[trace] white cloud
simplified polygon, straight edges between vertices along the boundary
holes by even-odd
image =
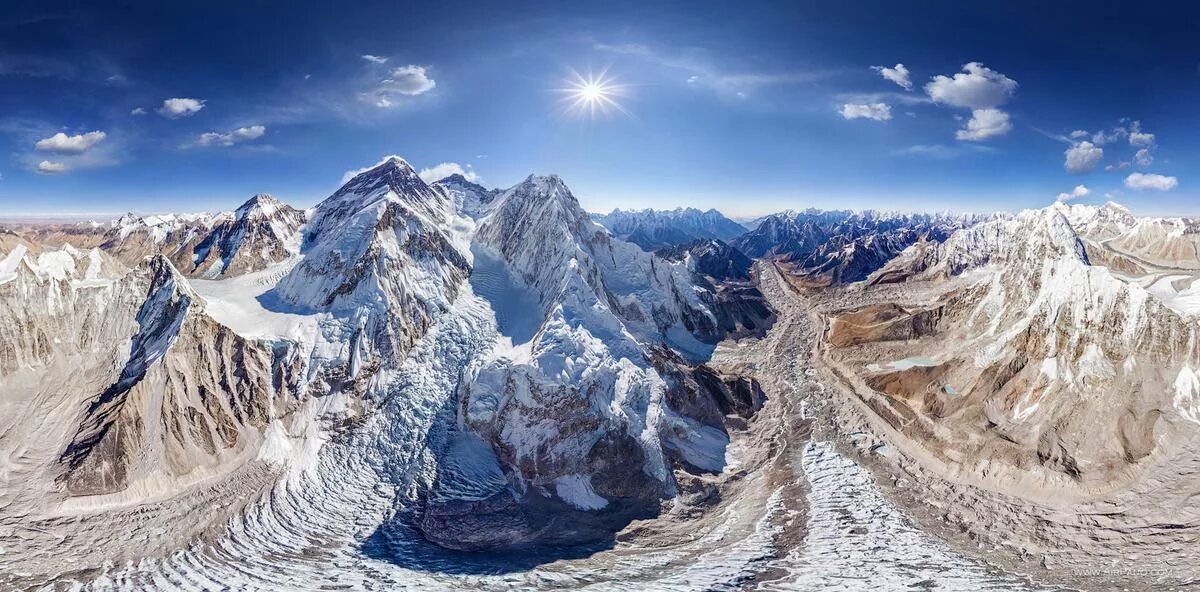
[[[892,119],[890,105],[884,103],[860,104],[850,104],[848,103],[843,105],[839,112],[842,117],[847,120],[863,118],[879,121],[884,121]]]
[[[1009,115],[998,109],[988,108],[986,109],[975,109],[972,113],[972,117],[967,123],[966,128],[956,131],[956,139],[970,141],[982,141],[992,137],[1003,135],[1009,132],[1012,128]]]
[[[67,167],[66,164],[60,162],[42,161],[36,166],[36,171],[38,174],[49,175],[61,174],[67,171]]]
[[[1178,184],[1177,178],[1173,176],[1167,176],[1156,174],[1146,174],[1135,172],[1128,175],[1124,181],[1124,185],[1128,188],[1135,190],[1145,190],[1149,189],[1161,191],[1166,191],[1175,188]]]
[[[1130,123],[1129,134],[1129,142],[1131,146],[1140,147],[1148,147],[1153,145],[1155,141],[1155,134],[1142,132],[1140,121],[1135,121]]]
[[[1128,136],[1128,131],[1123,127],[1118,126],[1107,132],[1100,130],[1093,135],[1091,141],[1096,145],[1101,146],[1118,141]]]
[[[1121,161],[1114,164],[1109,164],[1105,166],[1105,171],[1112,171],[1124,169],[1130,167],[1131,163],[1127,161]]]
[[[225,133],[211,132],[201,134],[196,140],[195,145],[202,147],[218,146],[227,147],[246,141],[250,141],[261,137],[265,134],[266,128],[261,125],[252,125],[254,126],[242,127]]]
[[[51,137],[40,140],[35,144],[35,148],[40,151],[51,152],[59,154],[82,154],[106,138],[107,134],[102,131],[93,131],[87,133],[71,136],[61,132],[57,133]]]
[[[1150,166],[1153,162],[1153,157],[1149,148],[1141,148],[1134,154],[1134,162],[1139,166]]]
[[[1082,141],[1065,150],[1065,161],[1064,166],[1067,171],[1078,174],[1089,172],[1095,168],[1103,158],[1103,149],[1088,141]]]
[[[1132,146],[1148,146],[1153,144],[1155,139],[1155,135],[1150,133],[1136,132],[1131,132],[1129,135],[1129,141]]]
[[[963,72],[954,74],[952,78],[940,75],[934,77],[925,87],[926,93],[936,102],[958,107],[974,109],[982,109],[996,107],[1007,101],[1015,92],[1018,86],[1017,82],[1000,73],[990,69],[977,62],[971,62],[963,66]]]
[[[426,68],[421,66],[413,65],[409,65],[396,68],[391,72],[391,79],[383,82],[397,92],[407,95],[419,95],[432,89],[436,86],[436,82],[428,76]]]
[[[1088,137],[1090,133],[1084,130],[1075,130],[1069,134],[1069,137],[1076,140]]]
[[[1088,195],[1090,191],[1085,185],[1078,185],[1069,193],[1064,192],[1057,195],[1057,201],[1064,202]]]
[[[420,95],[436,87],[436,81],[429,76],[428,71],[425,67],[416,65],[406,65],[391,70],[389,78],[382,80],[374,90],[364,94],[363,98],[371,101],[378,107],[385,108],[395,106],[398,96],[407,97]]]
[[[385,57],[377,56],[369,54],[365,54],[360,57],[366,61],[378,64],[383,64],[387,62],[389,58]]]
[[[465,168],[458,163],[448,162],[443,162],[431,168],[422,169],[418,175],[427,183],[431,183],[445,178],[454,174],[460,174],[469,181],[473,182],[477,182],[481,179],[472,169],[470,165]]]
[[[984,145],[972,144],[959,144],[951,146],[939,144],[916,144],[892,151],[893,155],[910,156],[924,156],[947,159],[969,154],[980,154],[994,152],[993,148]]]
[[[907,90],[911,91],[913,87],[910,77],[909,70],[902,64],[898,63],[892,69],[884,66],[871,66],[872,70],[879,72],[882,77],[891,81]]]
[[[175,119],[191,116],[197,113],[204,108],[205,101],[191,98],[172,98],[164,100],[162,106],[158,109],[158,113],[164,117]]]
[[[135,116],[147,115],[147,110],[142,107],[137,107],[130,111],[130,115]]]
[[[673,69],[681,70],[686,77],[680,76],[690,87],[710,90],[722,97],[743,100],[753,96],[758,89],[773,86],[804,84],[829,77],[833,72],[812,72],[794,71],[769,73],[740,70],[729,70],[716,64],[728,61],[701,48],[689,48],[680,52],[663,52],[642,44],[630,43],[617,44],[595,43],[594,48],[601,51],[639,58]]]

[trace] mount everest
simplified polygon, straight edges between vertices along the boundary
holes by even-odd
[[[388,157],[306,212],[261,194],[228,213],[123,217],[108,224],[20,225],[0,234],[0,476],[21,486],[0,490],[1,586],[22,590],[64,584],[90,589],[203,588],[222,577],[250,590],[337,585],[359,589],[388,578],[430,586],[500,588],[520,570],[522,586],[547,588],[645,579],[667,590],[803,579],[824,520],[841,489],[884,498],[843,465],[853,458],[889,487],[878,514],[939,512],[939,538],[911,543],[941,561],[930,572],[971,582],[996,582],[951,532],[1011,550],[1003,569],[1055,584],[1054,565],[1082,569],[1132,552],[1169,566],[1200,523],[1190,506],[1200,391],[1195,381],[1199,226],[1186,219],[1136,217],[1118,205],[1057,205],[1009,216],[808,211],[769,215],[748,231],[713,211],[617,212],[593,220],[558,176],[531,176],[507,189],[489,189],[456,175],[428,184],[401,157]],[[906,540],[904,528],[867,517],[844,530]],[[937,496],[914,503],[908,491]]]

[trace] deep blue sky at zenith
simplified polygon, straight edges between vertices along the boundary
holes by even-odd
[[[1081,184],[1089,189],[1081,202],[1121,201],[1140,213],[1200,214],[1200,182],[1192,173],[1200,156],[1200,44],[1195,35],[1200,12],[1163,3],[1067,2],[678,2],[137,2],[8,2],[0,10],[0,215],[228,210],[256,192],[269,192],[298,206],[310,206],[336,189],[344,173],[398,153],[419,169],[456,162],[489,186],[509,186],[532,172],[561,174],[588,210],[693,205],[743,215],[802,207],[985,210],[1042,206]],[[605,70],[621,90],[622,111],[593,117],[566,110],[562,91],[573,73]],[[871,69],[904,63],[912,91]],[[167,110],[162,102],[170,98],[196,99]]]

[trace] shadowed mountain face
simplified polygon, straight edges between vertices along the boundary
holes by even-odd
[[[923,241],[940,242],[956,230],[976,223],[988,217],[969,215],[927,214],[900,214],[869,211],[863,212],[807,210],[785,212],[764,217],[756,228],[734,239],[731,244],[751,257],[773,259],[784,263],[797,274],[810,277],[817,284],[823,284],[861,281],[908,247]]]
[[[715,239],[727,241],[744,233],[746,229],[714,209],[703,211],[693,208],[678,208],[674,210],[614,210],[609,214],[593,216],[594,220],[607,228],[614,236],[635,244],[648,251],[686,244],[698,239]]]

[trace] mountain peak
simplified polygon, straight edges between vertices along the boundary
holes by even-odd
[[[258,215],[269,217],[273,215],[279,208],[286,206],[281,201],[268,194],[262,193],[254,196],[239,206],[235,212],[235,216],[240,219]]]
[[[394,189],[411,186],[415,183],[427,187],[414,168],[405,160],[398,156],[393,155],[387,157],[375,165],[359,171],[350,178],[337,193],[352,191],[356,193],[364,193],[364,189],[369,190],[386,184]]]

